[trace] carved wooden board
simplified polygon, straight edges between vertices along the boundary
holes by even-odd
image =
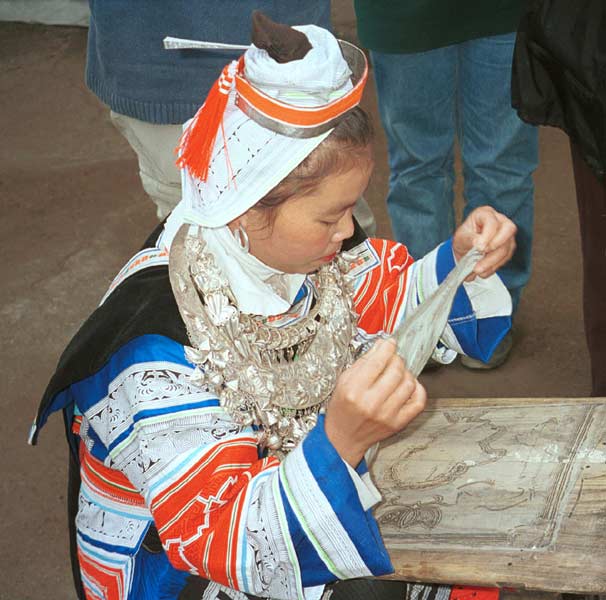
[[[456,583],[582,593],[606,593],[606,399],[456,399],[435,401],[408,429],[382,446],[371,471],[384,498],[374,510],[396,570],[393,578],[416,581]]]

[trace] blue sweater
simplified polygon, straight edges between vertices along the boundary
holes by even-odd
[[[166,35],[191,39],[240,44],[250,44],[251,14],[254,9],[260,9],[276,21],[291,24],[314,24],[330,28],[330,0],[147,0],[139,2],[128,0],[90,0],[91,14],[87,53],[86,82],[91,91],[116,112],[145,121],[160,124],[179,124],[192,117],[203,102],[210,88],[226,64],[238,56],[238,52],[187,50],[164,50],[162,40]]]

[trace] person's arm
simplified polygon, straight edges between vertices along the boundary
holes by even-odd
[[[280,463],[275,457],[260,458],[254,430],[236,425],[220,406],[217,398],[193,385],[189,378],[193,370],[184,355],[183,346],[160,336],[145,336],[134,341],[111,358],[106,372],[98,377],[105,381],[106,392],[96,401],[90,393],[82,405],[84,441],[105,464],[123,474],[144,499],[152,515],[167,556],[174,567],[255,595],[283,599],[303,598],[304,589],[346,578],[380,575],[393,570],[369,507],[376,501],[363,464],[348,465],[328,437],[323,416],[301,444]]]
[[[376,265],[357,279],[355,305],[360,318],[359,326],[368,333],[383,331],[390,333],[427,298],[433,293],[454,267],[457,259],[462,257],[474,244],[478,244],[487,254],[476,266],[473,279],[465,282],[457,292],[450,312],[448,324],[434,353],[434,359],[445,363],[452,362],[460,352],[486,361],[511,326],[511,298],[505,286],[495,271],[509,259],[515,245],[513,238],[516,229],[513,223],[489,207],[475,210],[454,235],[427,255],[414,262],[403,245],[385,240],[368,240],[365,255],[372,254]]]

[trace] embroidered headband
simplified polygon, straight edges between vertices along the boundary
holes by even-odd
[[[236,103],[249,117],[268,129],[289,137],[306,138],[317,136],[335,127],[340,118],[360,103],[368,75],[368,67],[366,58],[362,50],[346,41],[338,40],[343,55],[352,73],[353,88],[340,98],[319,107],[302,107],[280,102],[251,85],[244,76],[245,57],[240,57],[236,74]]]

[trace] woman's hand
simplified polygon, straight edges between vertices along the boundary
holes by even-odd
[[[424,409],[426,401],[426,392],[419,382],[406,370],[403,360],[396,353],[395,341],[382,339],[377,341],[370,351],[360,358],[338,378],[334,393],[328,405],[325,423],[326,434],[341,457],[353,467],[357,466],[368,448],[400,431]]]
[[[473,279],[477,275],[483,278],[490,276],[499,268],[509,261],[515,250],[515,236],[517,228],[510,219],[488,206],[482,206],[471,212],[467,218],[456,231],[453,237],[453,250],[456,260],[460,260],[473,246],[484,253],[484,257],[476,264],[473,274],[469,279]]]

